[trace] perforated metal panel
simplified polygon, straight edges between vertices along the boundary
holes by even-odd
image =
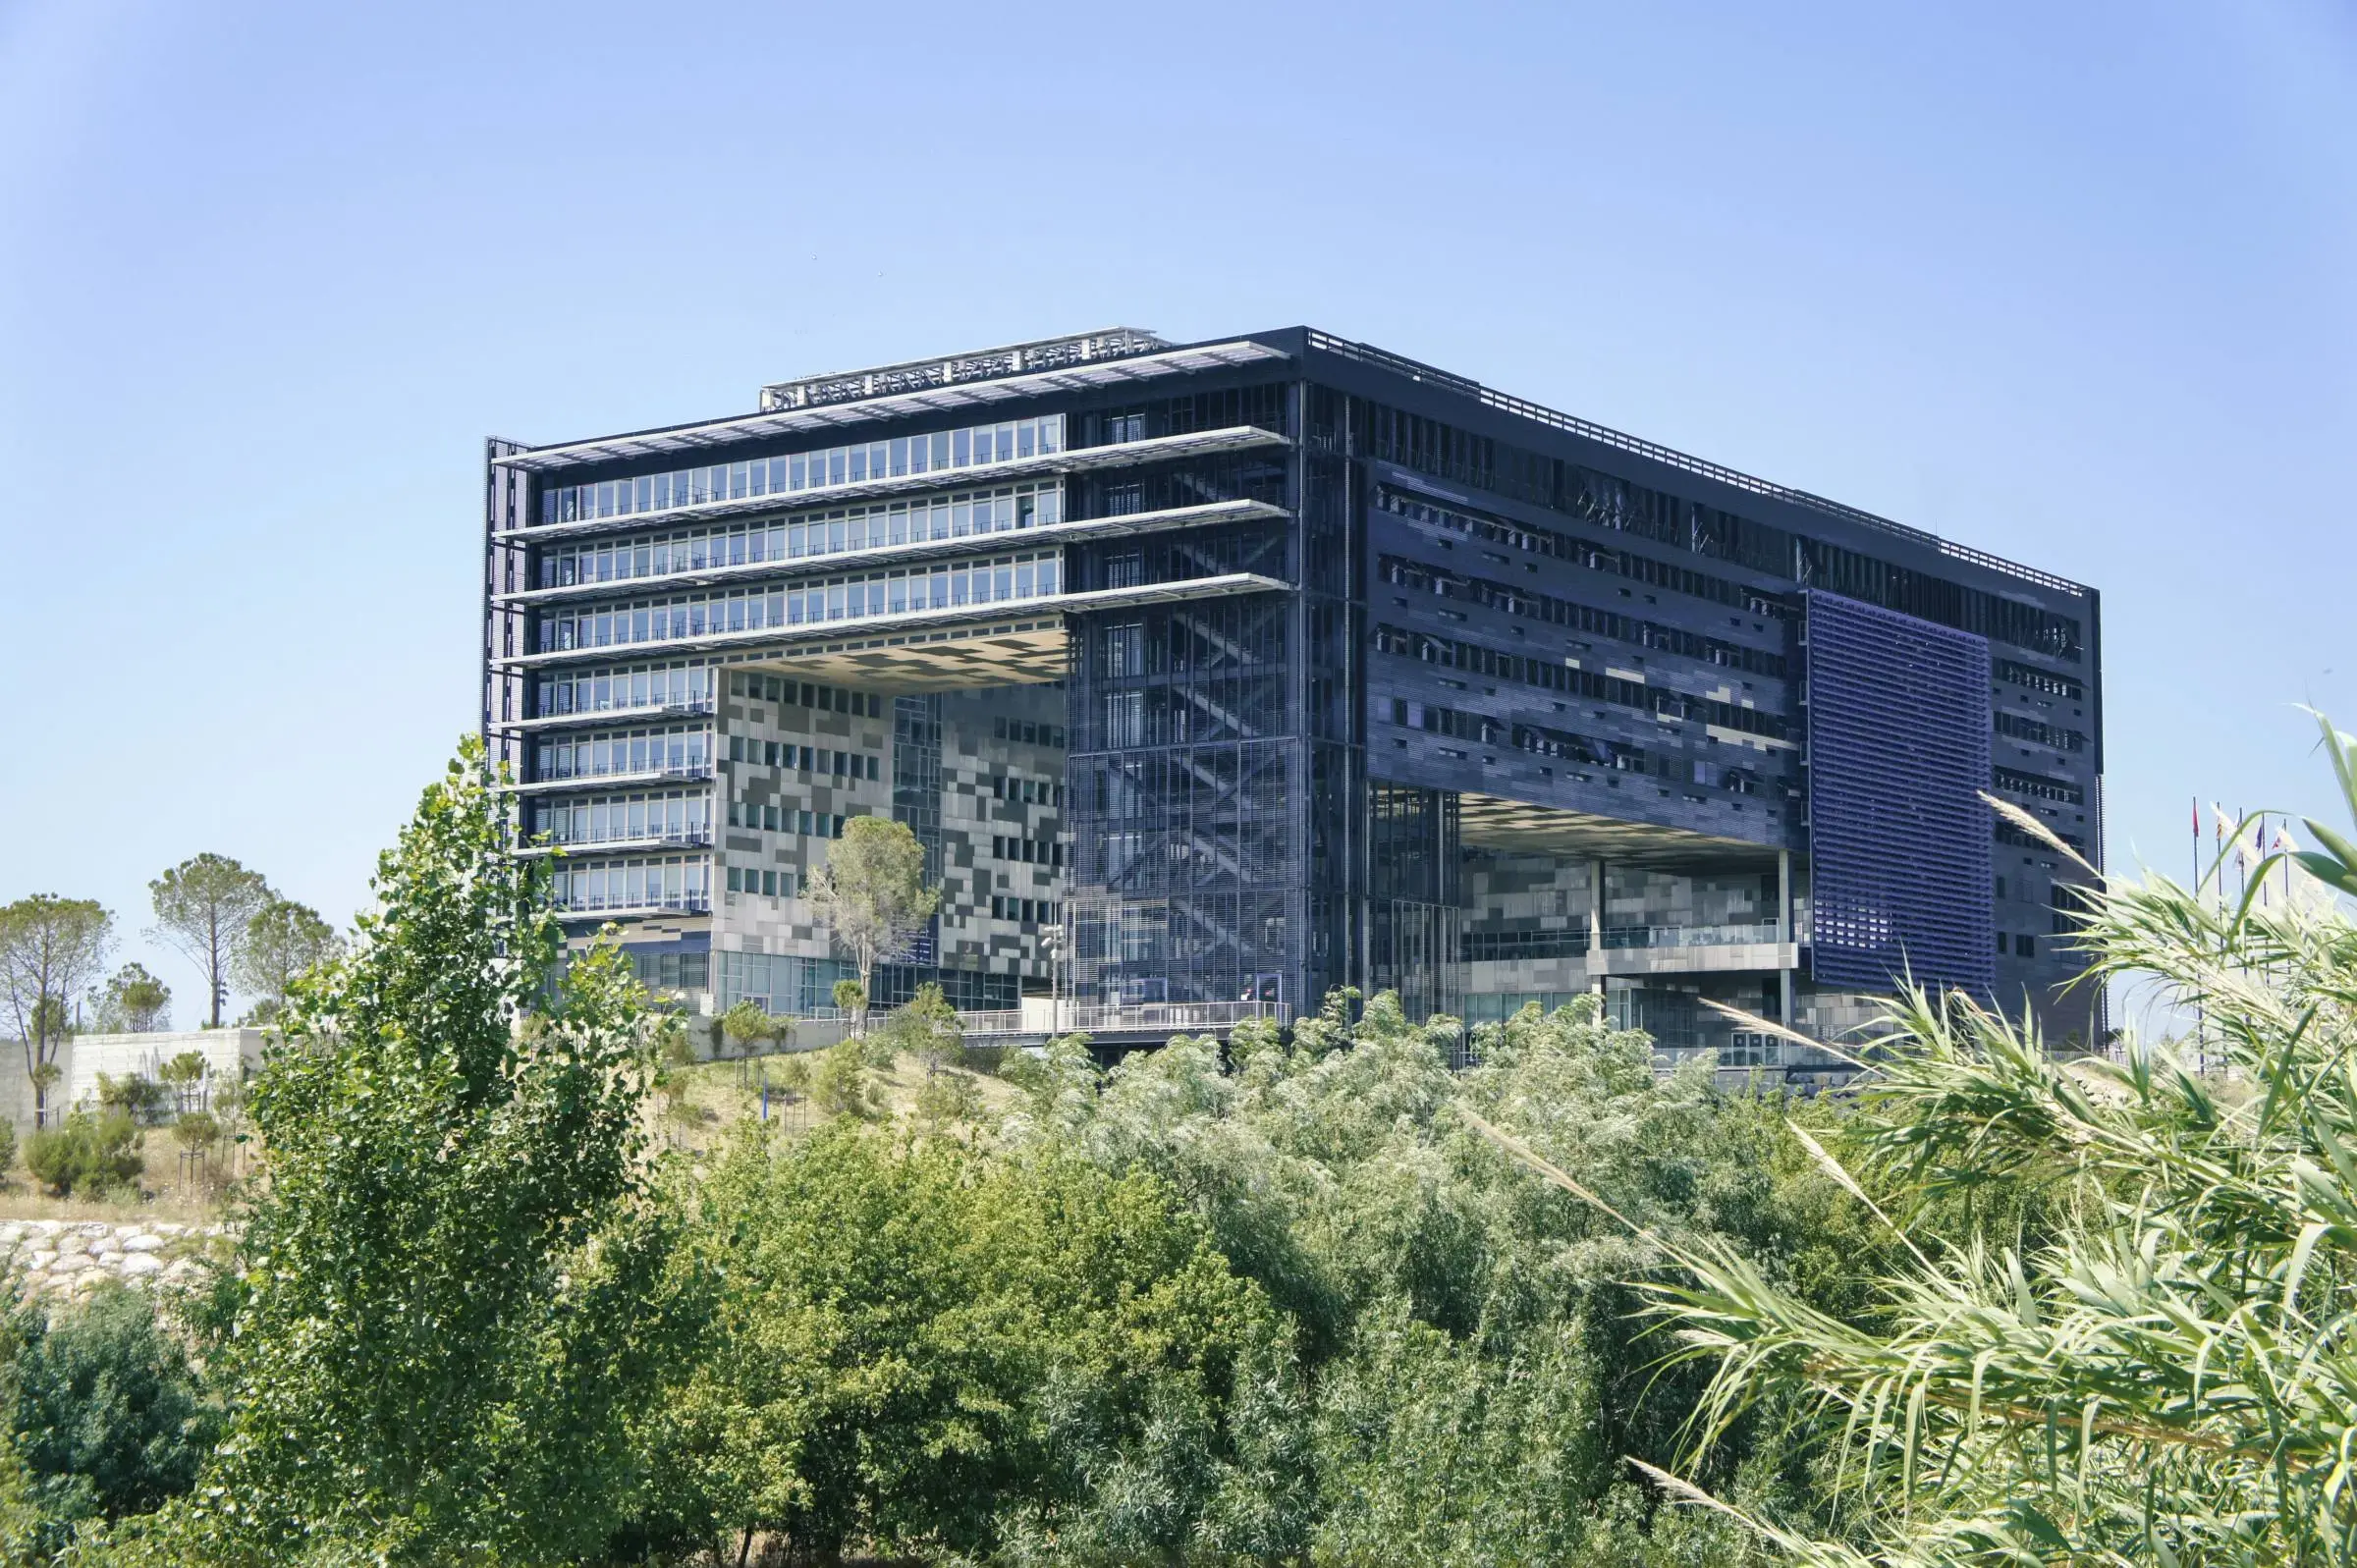
[[[1990,811],[1979,795],[1991,777],[1990,655],[1984,638],[1820,591],[1805,594],[1813,974],[1818,985],[1879,989],[1909,973],[1920,983],[1989,993],[1994,985]]]

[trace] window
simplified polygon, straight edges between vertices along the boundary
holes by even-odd
[[[799,492],[1056,454],[1063,449],[1064,416],[1053,415],[641,476],[635,479],[542,489],[539,521],[544,525]]]
[[[2035,956],[2035,940],[2031,935],[2022,934],[2015,937],[2015,955],[2022,958],[2030,958]]]

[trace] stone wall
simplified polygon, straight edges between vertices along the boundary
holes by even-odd
[[[135,1289],[190,1286],[202,1276],[201,1256],[220,1231],[218,1226],[199,1227],[168,1222],[125,1223],[40,1219],[0,1221],[0,1267],[17,1279],[27,1297],[78,1297],[110,1278]]]

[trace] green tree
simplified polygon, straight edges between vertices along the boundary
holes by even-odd
[[[923,848],[907,825],[880,817],[860,816],[848,822],[843,837],[828,845],[826,865],[809,881],[808,895],[817,918],[829,927],[838,945],[850,953],[857,969],[862,1010],[873,994],[873,972],[878,961],[904,956],[912,940],[939,906],[939,891],[925,886]]]
[[[160,1082],[167,1086],[173,1098],[175,1109],[188,1109],[188,1103],[207,1076],[209,1068],[205,1056],[198,1051],[188,1051],[176,1054],[159,1065],[157,1074]]]
[[[36,893],[0,907],[0,990],[25,1052],[27,1071],[36,1091],[36,1120],[48,1119],[47,1092],[53,1082],[56,1054],[71,1031],[65,999],[82,995],[98,979],[111,944],[112,916],[96,902]]]
[[[95,1028],[98,1033],[149,1033],[168,1029],[171,993],[167,985],[136,961],[124,965],[107,981],[97,1000]]]
[[[264,878],[231,858],[206,851],[171,869],[149,884],[156,925],[149,934],[184,955],[205,975],[208,989],[208,1027],[221,1028],[229,991],[231,968],[254,917],[275,899]]]
[[[295,983],[281,1024],[287,1045],[269,1057],[249,1094],[267,1163],[214,1311],[208,1362],[234,1415],[200,1487],[120,1545],[127,1561],[427,1561],[562,1559],[596,1549],[631,1486],[623,1422],[659,1351],[641,1305],[661,1240],[639,1212],[644,1066],[651,1050],[643,994],[614,947],[593,946],[545,989],[559,947],[541,865],[512,856],[479,743],[470,739],[381,861],[354,950]]]
[[[22,1307],[12,1315],[11,1329],[18,1346],[13,1370],[15,1444],[30,1483],[30,1496],[42,1516],[43,1543],[52,1550],[64,1544],[79,1522],[147,1513],[188,1490],[219,1434],[221,1413],[204,1395],[182,1341],[164,1329],[149,1299],[121,1287],[103,1287],[76,1309],[54,1312]]]
[[[881,1099],[869,1078],[867,1056],[859,1041],[847,1039],[821,1053],[817,1066],[810,1073],[811,1102],[823,1115],[868,1117],[881,1109]]]
[[[335,956],[339,944],[334,929],[311,908],[294,900],[273,896],[255,910],[230,953],[229,975],[241,991],[258,1000],[253,1014],[257,1021],[268,1022],[282,1009],[296,979]]]
[[[2357,1557],[2357,1492],[2348,1484],[2357,1428],[2357,929],[2330,892],[2357,890],[2357,844],[2312,821],[2317,849],[2259,866],[2239,897],[2225,894],[2222,858],[2201,889],[2096,874],[2080,940],[2095,960],[2087,984],[2136,974],[2201,1024],[2207,1072],[2189,1047],[2128,1046],[2123,1060],[2058,1059],[2032,1029],[1966,1000],[1908,993],[1891,1008],[1843,1165],[1825,1156],[1861,1214],[1889,1213],[1876,1194],[1975,1195],[1996,1181],[2024,1181],[2056,1193],[2042,1241],[1973,1215],[1946,1233],[1891,1218],[1869,1313],[1836,1318],[1721,1246],[1676,1248],[1688,1277],[1654,1286],[1655,1306],[1715,1377],[1696,1418],[1706,1443],[1764,1401],[1801,1401],[1829,1412],[1826,1440],[1856,1540],[1832,1539],[1765,1508],[1732,1509],[1793,1559],[1821,1564],[2150,1563],[2165,1568],[2265,1563],[2346,1563]],[[2357,741],[2325,729],[2350,813],[2357,817]],[[1997,806],[2056,855],[2072,855],[2035,817]],[[1673,1479],[1672,1493],[1710,1507],[1727,1506]]]
[[[867,987],[859,980],[847,978],[836,982],[832,989],[831,998],[836,1008],[850,1020],[855,1033],[863,1025],[868,1000]]]
[[[937,1074],[942,1066],[959,1059],[962,1048],[963,1026],[939,984],[928,982],[919,986],[911,1000],[889,1014],[881,1032],[895,1053],[911,1054],[924,1063],[929,1077]]]
[[[737,1047],[739,1054],[748,1054],[759,1044],[771,1042],[782,1043],[791,1038],[793,1019],[770,1015],[757,1003],[748,999],[735,1003],[721,1019],[722,1034]]]

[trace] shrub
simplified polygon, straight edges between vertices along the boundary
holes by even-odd
[[[858,1040],[847,1040],[825,1051],[810,1080],[813,1103],[822,1114],[866,1116],[878,1107],[876,1092],[868,1080],[865,1053]]]
[[[113,1109],[94,1117],[85,1110],[75,1110],[60,1125],[35,1131],[26,1145],[26,1166],[54,1196],[101,1197],[127,1187],[135,1190],[142,1165],[142,1137],[129,1115]]]
[[[0,1119],[0,1177],[4,1177],[6,1172],[14,1166],[18,1150],[18,1140],[14,1125]]]
[[[219,1433],[220,1412],[205,1399],[183,1347],[160,1327],[149,1300],[127,1289],[104,1287],[80,1308],[51,1318],[32,1308],[17,1312],[16,1437],[48,1546],[61,1545],[77,1521],[150,1512],[168,1498],[188,1490]]]

